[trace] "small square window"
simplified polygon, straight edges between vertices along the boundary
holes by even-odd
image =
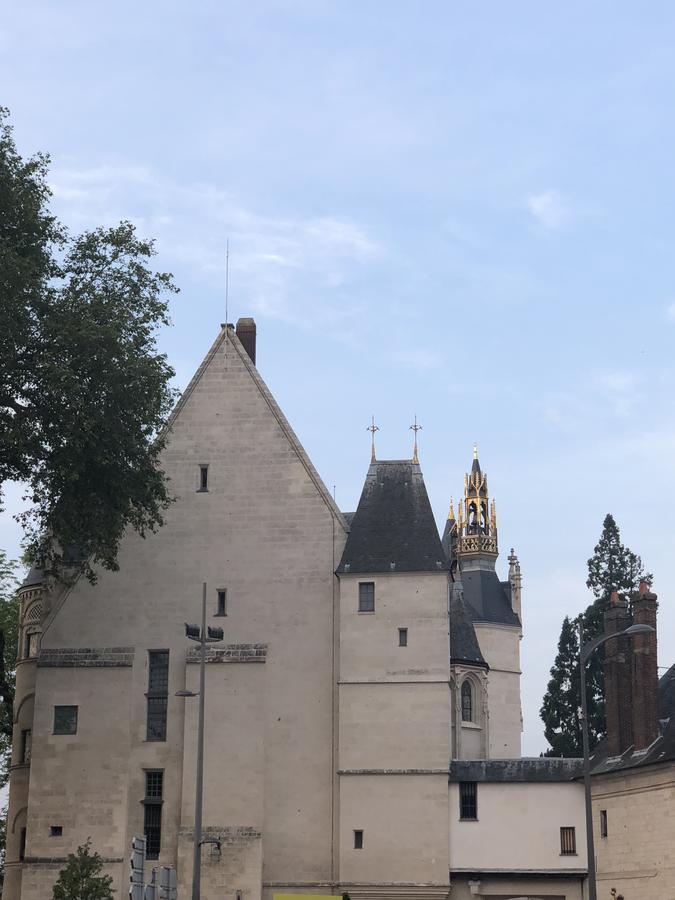
[[[408,628],[398,628],[399,642],[399,647],[408,647]]]
[[[576,855],[576,840],[575,827],[561,827],[560,829],[561,855]]]
[[[354,849],[363,849],[363,838],[364,834],[363,830],[354,830]]]
[[[199,468],[199,485],[198,492],[208,492],[208,465],[201,465]]]
[[[217,610],[214,616],[218,616],[222,617],[227,615],[227,589],[217,589]]]
[[[358,612],[374,612],[375,608],[374,587],[374,583],[370,582],[365,583],[359,583],[359,601]]]
[[[608,823],[607,810],[600,810],[600,833],[603,838],[608,837]]]
[[[477,820],[477,782],[460,782],[460,819],[467,820]]]
[[[71,735],[76,734],[77,730],[78,712],[78,706],[54,706],[54,713],[53,734],[58,735]]]
[[[50,828],[50,836],[56,837],[58,836],[62,836],[63,830],[62,826],[58,825],[51,825]]]

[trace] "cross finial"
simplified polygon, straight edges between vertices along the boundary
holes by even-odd
[[[418,431],[422,430],[422,426],[418,425],[416,414],[414,420],[414,424],[410,426],[410,430],[413,430],[414,434],[414,440],[413,457],[412,462],[415,464],[419,464],[418,454],[417,435]]]
[[[371,416],[371,425],[365,429],[371,432],[371,463],[376,463],[375,444],[375,433],[380,430],[378,426],[376,426],[374,420],[374,416]]]

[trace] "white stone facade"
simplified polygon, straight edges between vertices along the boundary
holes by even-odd
[[[207,664],[204,815],[205,832],[222,838],[222,857],[217,861],[204,851],[202,897],[206,900],[265,900],[275,893],[350,893],[351,898],[448,897],[457,867],[457,891],[464,890],[466,865],[480,867],[466,823],[455,820],[457,786],[448,782],[449,759],[520,756],[519,627],[476,624],[476,636],[488,667],[450,664],[449,571],[377,574],[364,579],[375,583],[375,611],[358,612],[358,574],[335,576],[349,528],[233,331],[223,329],[175,411],[163,460],[176,499],[160,532],[143,539],[130,532],[122,543],[118,573],[101,572],[96,586],[81,579],[65,591],[27,585],[23,592],[22,660],[18,666],[5,888],[5,900],[45,900],[67,854],[90,837],[122,898],[128,891],[128,857],[132,835],[144,833],[146,772],[163,771],[160,855],[151,865],[177,865],[181,899],[190,893],[196,740],[196,701],[175,697],[176,691],[197,688],[198,666],[190,661],[182,623],[198,619],[202,581],[208,583],[208,624],[225,626],[225,643]],[[166,740],[147,740],[149,652],[169,651]],[[533,786],[507,831],[548,813],[552,795]],[[75,734],[54,734],[54,706],[78,707]],[[490,844],[507,801],[494,792],[489,821],[479,823]],[[473,721],[461,722],[461,684],[469,677],[474,693]],[[536,896],[578,898],[542,877]],[[217,619],[217,590],[227,590],[227,617]],[[40,629],[35,654],[26,658],[28,631]],[[573,785],[556,785],[567,803],[577,803]],[[208,466],[208,491],[199,490],[201,466]],[[30,760],[25,760],[25,731],[31,731]],[[539,869],[556,868],[547,850]],[[406,629],[407,645],[400,646],[400,628]]]

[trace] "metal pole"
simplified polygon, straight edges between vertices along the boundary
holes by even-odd
[[[205,694],[206,629],[206,596],[207,584],[203,582],[201,635],[200,650],[200,676],[197,751],[197,762],[195,808],[194,846],[192,892],[192,900],[200,900],[201,852],[202,823],[203,781],[204,724]]]
[[[582,620],[579,620],[578,627],[579,631],[580,659],[580,684],[582,716],[583,764],[586,822],[588,881],[588,894],[589,900],[597,900],[592,804],[591,787],[589,742],[587,712],[585,666],[588,657],[583,654],[584,641]]]

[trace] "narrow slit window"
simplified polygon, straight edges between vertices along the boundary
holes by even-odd
[[[575,827],[561,827],[560,831],[561,855],[576,855],[576,838]]]
[[[144,821],[144,832],[146,839],[146,855],[148,859],[158,859],[161,851],[161,830],[163,795],[163,770],[146,770],[145,776]]]
[[[200,468],[199,481],[199,492],[208,492],[208,465],[202,465],[198,468]]]
[[[354,830],[354,849],[363,849],[363,840],[364,834],[363,830]]]
[[[399,644],[400,647],[408,647],[408,628],[398,628]]]
[[[19,861],[23,862],[25,858],[26,842],[26,827],[22,827],[20,830],[19,855]]]
[[[215,615],[221,617],[227,615],[227,589],[217,589],[217,607]]]
[[[29,764],[31,759],[32,737],[32,729],[26,729],[21,732],[21,764]]]
[[[460,782],[460,819],[465,820],[477,820],[477,782]]]
[[[364,583],[359,583],[359,601],[358,612],[374,612],[375,608],[374,586],[374,582],[366,582]]]
[[[600,810],[600,833],[603,838],[608,837],[608,823],[607,810]]]

